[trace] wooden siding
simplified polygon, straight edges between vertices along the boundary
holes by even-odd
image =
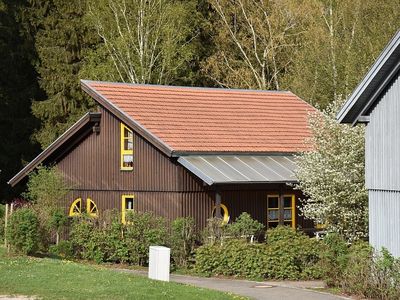
[[[86,199],[90,198],[95,202],[101,215],[102,211],[114,209],[121,211],[122,195],[135,195],[134,207],[139,211],[150,211],[159,216],[172,220],[178,217],[193,216],[199,229],[205,228],[207,219],[211,217],[215,201],[215,187],[206,186],[202,180],[177,163],[176,158],[169,158],[133,130],[134,144],[134,164],[133,171],[120,171],[120,121],[105,109],[98,108],[102,114],[99,134],[91,133],[78,145],[72,149],[68,155],[58,162],[58,167],[65,175],[73,186],[73,190],[64,203],[65,211],[68,212],[69,207],[76,198],[82,198],[84,202],[83,209],[86,209]],[[228,206],[232,222],[245,210],[265,225],[266,223],[266,200],[268,194],[277,193],[281,190],[288,193],[294,193],[289,186],[272,184],[262,184],[250,185],[243,184],[239,185],[221,185],[222,202]],[[303,219],[297,217],[297,222],[300,227],[307,228]]]

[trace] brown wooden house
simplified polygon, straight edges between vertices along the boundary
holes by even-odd
[[[145,85],[88,81],[81,81],[82,87],[98,104],[97,112],[87,113],[8,182],[14,186],[23,179],[40,164],[55,164],[74,187],[64,204],[67,214],[72,215],[87,212],[95,215],[107,209],[117,209],[121,211],[123,220],[126,210],[151,211],[172,220],[181,216],[193,216],[200,227],[205,226],[207,219],[220,212],[226,221],[233,220],[243,212],[248,212],[256,219],[270,227],[282,224],[308,229],[313,227],[312,222],[306,221],[298,214],[299,196],[288,184],[295,182],[293,154],[307,149],[303,140],[311,135],[307,123],[307,114],[315,109],[290,92],[238,90]]]

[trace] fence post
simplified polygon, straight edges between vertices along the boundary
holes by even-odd
[[[9,209],[9,205],[10,204],[6,203],[5,210],[4,231],[4,245],[7,249],[7,237],[6,239],[7,233],[8,217]]]

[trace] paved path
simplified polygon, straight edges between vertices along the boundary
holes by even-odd
[[[327,300],[350,299],[348,298],[310,290],[306,290],[306,288],[319,288],[323,287],[323,283],[319,281],[277,281],[259,282],[244,280],[209,278],[171,274],[170,279],[171,281],[220,291],[233,293],[239,295],[250,297],[251,299],[274,300]],[[147,271],[126,270],[118,269],[118,271],[136,274],[137,275],[147,276]]]

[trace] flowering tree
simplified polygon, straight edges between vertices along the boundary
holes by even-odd
[[[318,224],[325,224],[328,231],[338,232],[350,242],[368,236],[368,198],[364,183],[364,126],[352,127],[348,125],[342,125],[337,123],[335,116],[339,103],[336,102],[328,106],[323,113],[318,112],[310,115],[309,121],[313,136],[306,142],[311,144],[313,151],[305,152],[297,157],[298,168],[296,174],[299,181],[295,188],[302,190],[307,199],[302,199],[303,205],[300,209],[305,217],[313,220]]]

